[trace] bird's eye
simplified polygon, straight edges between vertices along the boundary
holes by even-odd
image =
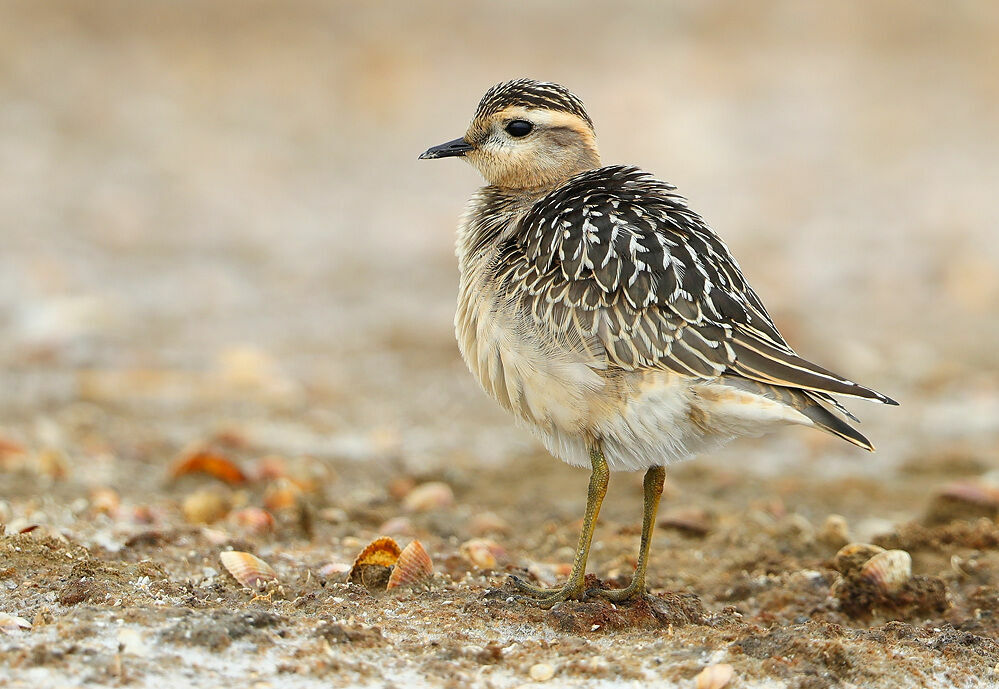
[[[517,138],[525,136],[533,130],[533,123],[523,120],[513,120],[504,129],[512,136]]]

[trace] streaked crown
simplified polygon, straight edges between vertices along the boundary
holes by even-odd
[[[486,118],[511,106],[541,109],[572,114],[584,121],[593,129],[592,121],[586,112],[582,102],[578,97],[563,86],[552,82],[544,82],[523,78],[498,84],[487,90],[477,108],[474,119]]]

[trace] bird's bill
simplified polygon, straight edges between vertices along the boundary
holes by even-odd
[[[448,157],[464,156],[475,148],[466,142],[462,137],[454,140],[432,147],[419,156],[419,159],[434,159]]]

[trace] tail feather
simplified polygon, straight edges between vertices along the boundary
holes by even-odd
[[[736,358],[731,367],[733,371],[745,377],[769,384],[811,391],[863,398],[891,405],[897,405],[896,401],[876,391],[858,384],[798,356],[792,352],[784,351],[759,339],[752,338],[740,333],[731,343]]]
[[[831,405],[846,417],[859,423],[859,420],[834,399],[826,393],[766,383],[756,380],[739,376],[726,376],[723,380],[727,384],[782,403],[800,412],[817,428],[843,439],[868,451],[874,451],[874,445],[847,421],[826,405]]]
[[[864,449],[872,452],[876,449],[869,440],[846,421],[842,419],[810,395],[805,393],[811,403],[800,409],[801,413],[808,417],[817,427]]]

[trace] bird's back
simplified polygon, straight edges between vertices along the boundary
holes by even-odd
[[[600,439],[612,468],[639,468],[680,459],[735,436],[762,432],[779,422],[815,425],[869,449],[869,442],[829,408],[832,393],[889,401],[886,397],[799,358],[786,343],[724,243],[669,185],[634,167],[611,166],[586,171],[545,192],[513,193],[498,187],[485,187],[470,203],[459,232],[457,250],[462,277],[456,328],[461,352],[485,390],[541,436],[552,452],[573,464],[586,464],[586,443]]]

